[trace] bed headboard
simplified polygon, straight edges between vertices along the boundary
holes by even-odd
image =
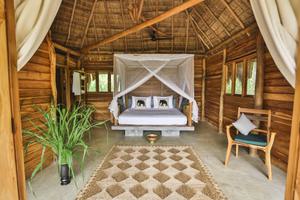
[[[126,99],[131,98],[131,96],[168,96],[172,95],[177,99],[179,98],[179,95],[159,81],[159,80],[154,77],[153,77],[150,79],[145,83],[133,91],[129,93],[126,95]],[[128,107],[128,100],[127,103],[126,107]],[[176,99],[177,104],[178,104],[178,99],[177,101]],[[178,106],[178,105],[176,105],[177,108]]]

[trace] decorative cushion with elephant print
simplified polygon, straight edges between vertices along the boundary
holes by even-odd
[[[154,108],[163,109],[168,109],[173,108],[173,96],[164,96],[166,97],[160,96],[155,96],[153,97],[154,103]]]
[[[147,109],[151,108],[151,97],[140,97],[132,96],[132,108],[137,109]]]

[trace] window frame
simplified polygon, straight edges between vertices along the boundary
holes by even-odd
[[[232,85],[231,94],[227,93],[226,94],[226,90],[225,91],[225,95],[228,96],[251,97],[253,97],[255,96],[255,92],[254,91],[254,95],[248,95],[247,92],[247,84],[248,66],[248,62],[252,60],[256,60],[257,63],[257,57],[256,53],[250,55],[228,61],[225,63],[226,67],[225,72],[225,83],[226,85],[227,84],[228,76],[227,77],[228,72],[228,68],[231,64],[232,70],[231,77],[232,81]],[[243,67],[242,84],[242,94],[236,94],[235,88],[236,84],[237,66],[238,63],[243,63]],[[226,86],[225,84],[225,90],[226,88]]]
[[[98,70],[86,70],[86,73],[95,73],[96,75],[96,92],[91,92],[87,91],[88,94],[111,94],[114,92],[112,91],[111,90],[111,76],[113,73],[113,71],[112,70],[100,69]],[[104,74],[102,73],[107,73],[108,75],[108,91],[106,92],[100,92],[99,83],[99,74]]]

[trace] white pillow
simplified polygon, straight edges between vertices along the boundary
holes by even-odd
[[[250,131],[251,131],[256,128],[258,127],[250,121],[243,113],[238,120],[233,123],[232,123],[235,128],[242,134],[244,135],[248,135]]]
[[[132,104],[131,108],[136,109],[147,109],[151,108],[151,96],[149,97],[140,97],[132,96]]]
[[[153,98],[154,108],[159,109],[167,109],[174,108],[173,105],[173,97],[172,95],[170,96],[154,96]]]

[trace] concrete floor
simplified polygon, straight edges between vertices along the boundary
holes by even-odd
[[[245,149],[240,148],[239,158],[235,158],[232,153],[228,168],[223,165],[227,144],[227,140],[224,134],[218,134],[216,130],[206,123],[199,123],[194,132],[183,132],[179,138],[162,138],[156,143],[159,145],[169,144],[180,145],[192,145],[212,174],[217,183],[227,197],[232,200],[280,200],[284,199],[285,181],[286,173],[273,166],[273,181],[269,181],[266,177],[266,170],[262,161],[257,158],[250,157]],[[77,193],[84,185],[110,148],[115,144],[148,145],[144,138],[129,137],[125,137],[121,131],[107,131],[103,128],[93,130],[89,142],[91,149],[86,162],[83,174],[77,174],[77,188],[73,179],[72,183],[66,186],[60,186],[59,178],[56,165],[54,164],[46,168],[35,177],[32,183],[33,191],[35,192],[36,198],[28,189],[28,199],[48,200],[70,200],[75,199]]]

